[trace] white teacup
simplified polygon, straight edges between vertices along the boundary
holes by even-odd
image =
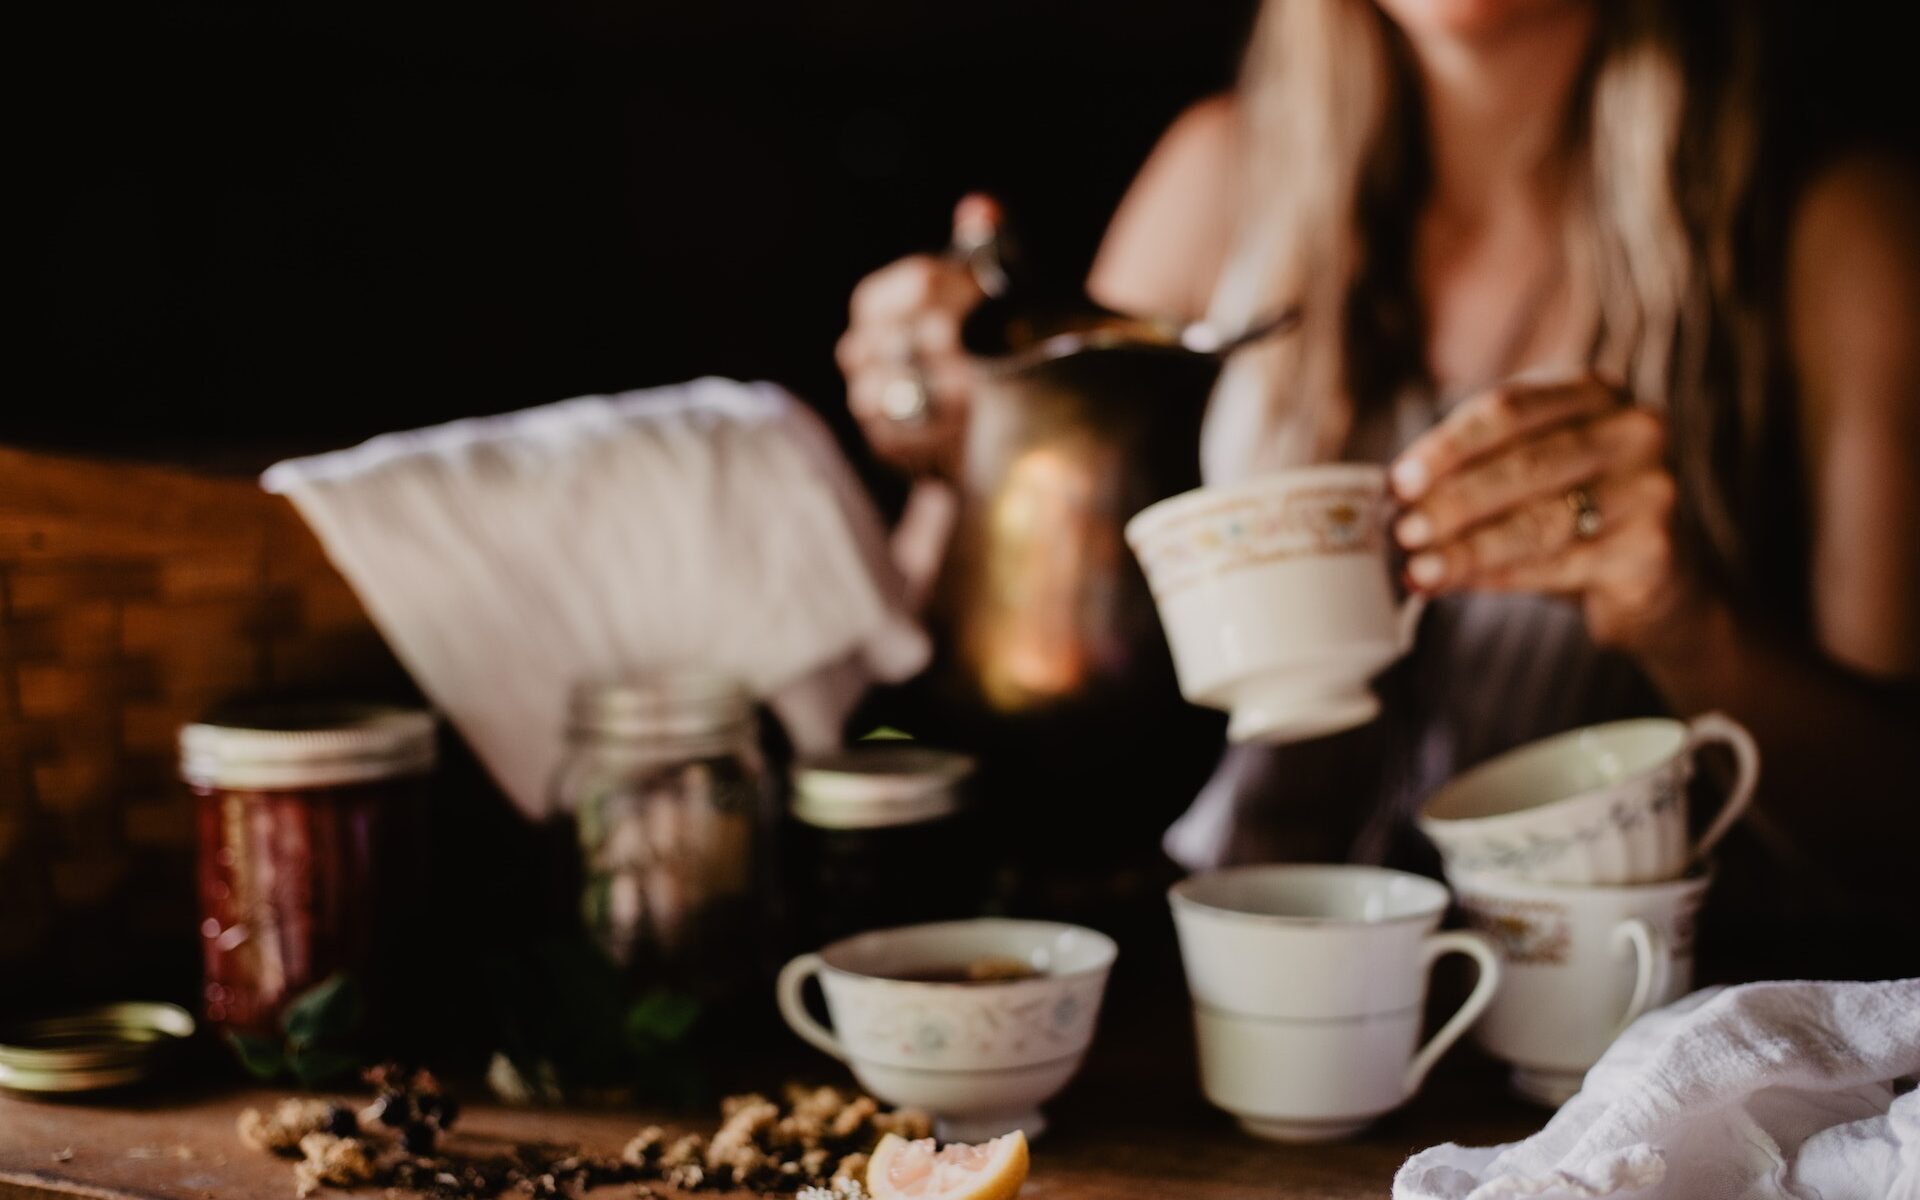
[[[1475,1040],[1492,1055],[1513,1064],[1511,1083],[1515,1093],[1555,1108],[1579,1091],[1585,1074],[1621,1032],[1644,1012],[1675,1000],[1691,989],[1695,916],[1711,879],[1705,874],[1647,885],[1586,887],[1533,884],[1483,876],[1449,875],[1470,925],[1489,936],[1500,950],[1504,972],[1493,1002],[1474,1028]]]
[[[1449,872],[1572,885],[1627,884],[1677,878],[1724,836],[1750,804],[1759,773],[1758,747],[1746,730],[1724,715],[1709,713],[1687,722],[1652,717],[1592,726],[1531,743],[1473,768],[1442,787],[1426,804],[1417,824],[1439,848]],[[1687,786],[1698,750],[1713,743],[1727,746],[1735,756],[1736,776],[1723,807],[1697,842],[1689,842]]]
[[[796,1033],[824,1052],[847,1063],[864,1089],[880,1099],[932,1112],[942,1140],[978,1142],[1019,1129],[1036,1138],[1046,1126],[1038,1107],[1060,1091],[1077,1071],[1092,1038],[1105,984],[1118,949],[1110,937],[1080,926],[1037,921],[980,918],[875,931],[848,938],[786,964],[776,984],[780,1012]],[[928,982],[904,977],[953,970],[981,960],[1016,960],[1040,973],[1034,977],[997,982]],[[824,1027],[807,1012],[801,991],[807,978],[819,976],[833,1028]]]
[[[1126,537],[1143,567],[1166,631],[1182,692],[1193,703],[1228,711],[1230,741],[1306,739],[1363,724],[1379,713],[1379,700],[1368,687],[1372,677],[1407,651],[1421,610],[1418,598],[1396,601],[1386,553],[1385,469],[1369,464],[1331,464],[1282,471],[1229,486],[1203,487],[1154,504],[1127,522]]]
[[[1413,1096],[1433,1064],[1491,1002],[1500,976],[1499,958],[1486,938],[1473,932],[1434,932],[1448,904],[1448,889],[1430,879],[1385,869],[1353,866],[1278,865],[1232,868],[1194,876],[1171,889],[1170,898],[1195,1012],[1202,1086],[1207,1098],[1256,1136],[1285,1141],[1325,1141],[1350,1135]],[[1423,1046],[1418,1044],[1430,965],[1447,953],[1464,953],[1479,962],[1479,979],[1465,1003]]]

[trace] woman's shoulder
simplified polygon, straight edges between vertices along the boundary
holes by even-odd
[[[1204,311],[1228,253],[1240,203],[1243,154],[1238,103],[1230,94],[1205,99],[1184,110],[1162,135],[1115,212],[1088,281],[1089,291],[1100,301],[1121,310],[1197,316]]]

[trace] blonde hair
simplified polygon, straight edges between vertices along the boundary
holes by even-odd
[[[1756,170],[1753,45],[1738,19],[1717,31],[1724,44],[1717,63],[1690,62],[1678,0],[1603,0],[1595,5],[1596,37],[1563,139],[1568,171],[1563,237],[1574,278],[1590,281],[1597,368],[1624,382],[1634,400],[1668,413],[1690,513],[1711,545],[1729,562],[1740,559],[1737,510],[1716,460],[1758,461],[1751,444],[1765,427],[1766,341],[1757,308],[1743,299],[1741,231]],[[1249,170],[1235,257],[1256,282],[1227,302],[1238,318],[1297,301],[1305,314],[1298,335],[1259,354],[1270,390],[1269,431],[1322,458],[1340,453],[1358,412],[1425,370],[1410,268],[1412,231],[1426,185],[1424,137],[1410,52],[1375,0],[1266,0],[1253,30],[1239,91]]]

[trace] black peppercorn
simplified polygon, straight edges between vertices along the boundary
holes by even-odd
[[[406,1152],[410,1154],[424,1156],[433,1153],[436,1133],[434,1127],[424,1121],[413,1121],[404,1126],[401,1136],[401,1143]]]
[[[416,1115],[412,1099],[407,1094],[397,1091],[387,1091],[380,1094],[374,1105],[374,1118],[381,1124],[395,1128],[403,1126],[416,1119]]]
[[[345,1138],[358,1136],[360,1132],[357,1117],[351,1109],[343,1105],[334,1105],[328,1111],[324,1130],[333,1136]]]

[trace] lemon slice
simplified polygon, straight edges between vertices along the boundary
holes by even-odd
[[[867,1188],[873,1200],[1013,1200],[1027,1177],[1029,1165],[1028,1149],[1023,1132],[1017,1131],[978,1145],[951,1144],[938,1150],[933,1139],[910,1141],[889,1133],[874,1150],[868,1167]]]

